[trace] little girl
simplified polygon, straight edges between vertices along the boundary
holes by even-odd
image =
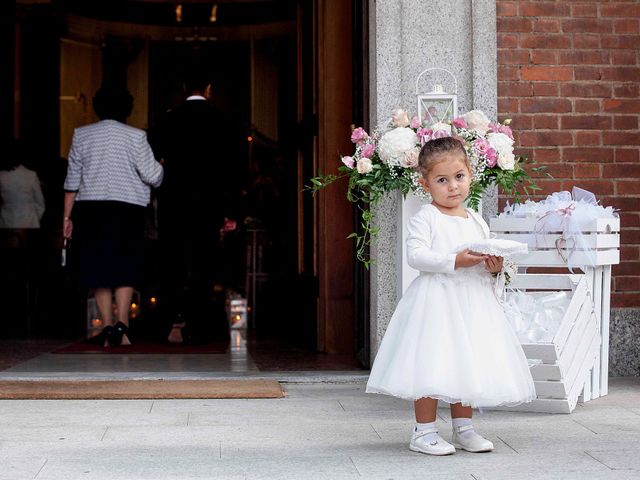
[[[382,393],[415,401],[416,426],[410,444],[410,450],[433,455],[453,454],[456,447],[472,452],[493,451],[493,444],[475,432],[472,423],[472,408],[518,404],[535,399],[535,389],[524,353],[494,293],[491,273],[502,271],[502,258],[475,254],[467,250],[458,252],[458,245],[489,237],[489,227],[479,215],[463,206],[470,188],[471,170],[463,145],[454,138],[446,137],[429,141],[423,147],[419,155],[420,183],[432,195],[432,203],[424,205],[408,225],[407,254],[409,265],[420,271],[420,275],[412,282],[397,307],[388,327],[372,368],[366,391],[372,393]],[[439,436],[435,421],[438,399],[450,404],[453,427],[452,445]]]

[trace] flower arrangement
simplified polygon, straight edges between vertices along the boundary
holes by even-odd
[[[477,210],[484,191],[494,183],[506,193],[513,195],[516,202],[520,199],[519,186],[526,195],[540,189],[522,165],[529,161],[524,157],[515,155],[513,149],[514,141],[509,119],[501,123],[490,121],[483,111],[474,110],[454,119],[449,123],[440,122],[427,126],[415,115],[410,119],[406,109],[393,109],[387,128],[381,132],[377,131],[369,135],[361,126],[352,130],[351,139],[356,148],[352,156],[342,156],[338,175],[320,175],[311,179],[311,184],[308,188],[314,193],[344,177],[348,178],[347,198],[362,210],[362,233],[354,232],[348,238],[355,238],[357,258],[368,267],[371,263],[367,255],[367,248],[378,232],[371,225],[371,207],[377,204],[385,194],[398,189],[404,197],[411,191],[421,198],[429,199],[429,195],[419,184],[418,158],[421,147],[430,140],[448,136],[456,138],[463,143],[472,167],[472,182],[467,202],[469,207]],[[544,166],[530,169],[538,173],[544,171]]]

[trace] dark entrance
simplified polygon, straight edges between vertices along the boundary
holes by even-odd
[[[11,264],[11,279],[26,277],[3,291],[4,322],[12,327],[0,331],[1,337],[81,337],[87,330],[85,293],[75,290],[72,277],[59,267],[61,186],[72,128],[94,121],[89,100],[105,78],[120,78],[134,95],[136,107],[129,123],[144,130],[152,127],[159,114],[182,99],[180,79],[183,65],[199,61],[212,73],[215,105],[243,128],[243,146],[238,161],[243,163],[245,175],[239,232],[225,246],[232,272],[227,287],[249,296],[252,312],[249,335],[253,356],[289,350],[302,363],[304,352],[341,354],[353,359],[367,349],[366,317],[360,316],[358,330],[355,321],[356,284],[365,293],[366,275],[355,277],[350,244],[343,240],[353,227],[352,210],[338,187],[315,199],[302,192],[306,180],[320,168],[325,172],[335,168],[338,153],[349,153],[348,128],[353,121],[362,122],[362,104],[352,100],[365,97],[366,64],[353,60],[352,48],[361,49],[367,35],[355,28],[366,16],[362,2],[296,0],[284,1],[257,0],[236,2],[218,1],[215,7],[200,1],[182,2],[180,16],[174,2],[156,1],[97,2],[59,1],[17,4],[12,49],[2,56],[13,72],[14,81],[3,87],[3,99],[13,98],[13,116],[3,115],[6,132],[39,149],[26,155],[44,183],[47,208],[36,246],[27,253],[37,272],[25,263]],[[139,314],[132,322],[151,330],[154,317],[149,309],[151,298],[160,305],[162,299],[152,280],[141,291]],[[15,261],[26,251],[4,242],[3,253]],[[162,266],[161,257],[148,265],[151,280]],[[153,260],[154,224],[149,225],[149,257]]]

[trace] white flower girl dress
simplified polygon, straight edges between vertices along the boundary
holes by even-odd
[[[454,269],[456,253],[460,245],[489,237],[489,229],[482,217],[468,209],[466,218],[443,214],[433,205],[427,204],[410,220],[407,247],[409,265],[422,272],[411,284],[399,303],[390,322],[372,368],[366,391],[370,393],[382,393],[410,400],[430,397],[450,403],[461,402],[464,406],[484,407],[525,403],[535,399],[535,389],[526,359],[516,336],[494,294],[492,275],[484,269],[484,262],[472,268]]]

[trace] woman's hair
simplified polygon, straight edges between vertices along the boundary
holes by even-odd
[[[426,177],[435,165],[445,160],[448,155],[460,156],[471,172],[471,166],[463,145],[460,141],[452,137],[443,137],[427,141],[421,149],[418,162],[422,175]]]
[[[106,87],[102,86],[96,93],[93,99],[93,106],[97,115],[101,120],[110,119],[117,120],[123,122],[130,115],[133,108],[133,98],[129,92],[124,88],[112,87]]]

